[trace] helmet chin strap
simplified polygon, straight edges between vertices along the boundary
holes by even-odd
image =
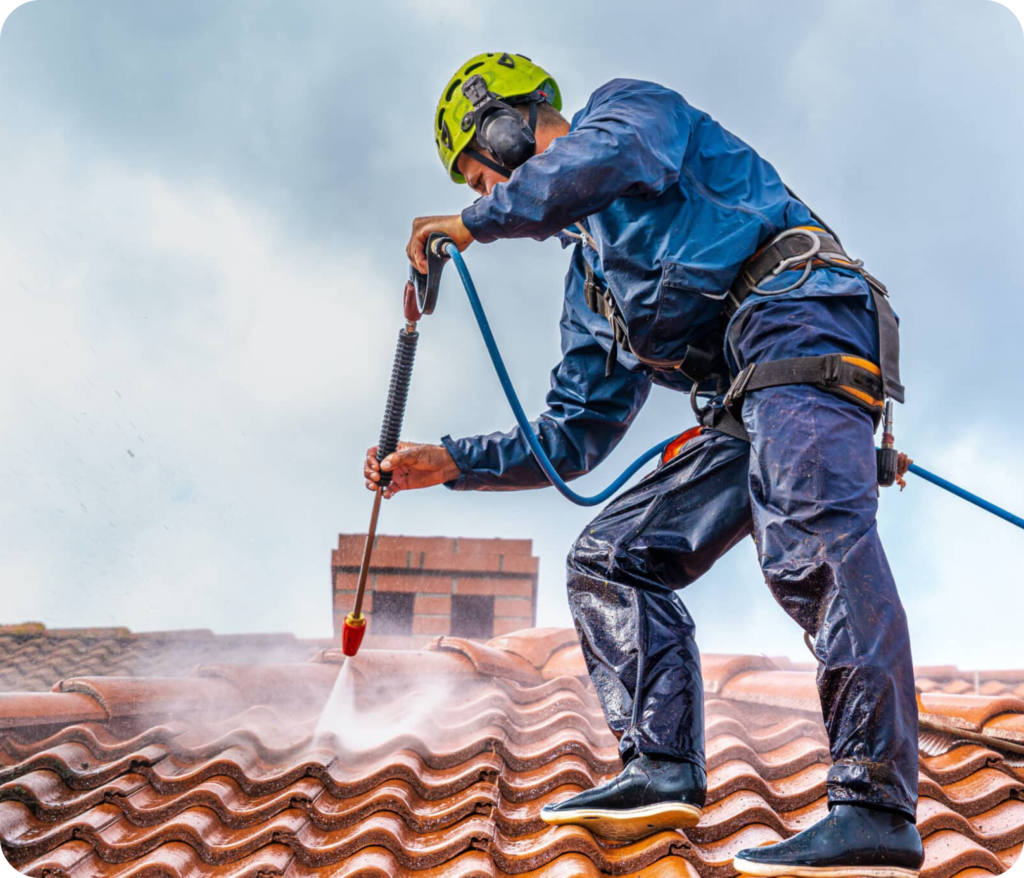
[[[463,154],[470,156],[481,164],[497,173],[507,179],[511,177],[511,172],[506,168],[479,152],[469,148],[463,149]]]

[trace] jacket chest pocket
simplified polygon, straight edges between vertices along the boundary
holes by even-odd
[[[724,300],[737,273],[729,268],[714,268],[684,263],[668,262],[663,266],[661,284],[663,290],[678,290],[719,302]]]
[[[691,343],[707,333],[719,316],[723,302],[736,273],[731,269],[711,268],[691,264],[670,262],[663,264],[653,336],[658,344],[670,344]]]

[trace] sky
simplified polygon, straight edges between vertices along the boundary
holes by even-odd
[[[447,181],[429,129],[438,94],[458,64],[482,50],[525,53],[556,75],[570,116],[609,78],[634,77],[668,84],[756,148],[888,286],[902,320],[903,374],[908,404],[897,409],[897,444],[922,465],[1020,513],[1024,504],[1019,348],[1024,316],[1022,105],[1024,38],[1014,14],[991,0],[827,0],[672,2],[495,5],[457,0],[356,5],[332,2],[35,0],[14,10],[0,32],[0,436],[0,624],[39,619],[52,627],[126,625],[136,630],[207,627],[220,632],[290,631],[309,638],[331,635],[330,553],[338,534],[365,531],[372,497],[362,486],[361,460],[379,431],[407,271],[404,248],[414,216],[459,213],[473,194]],[[977,668],[1024,667],[1024,533],[911,476],[907,491],[884,490],[878,523],[910,622],[915,662]],[[530,538],[541,562],[538,624],[571,625],[564,592],[564,556],[594,511],[571,506],[552,490],[476,495],[439,489],[401,494],[381,510],[381,533]],[[465,254],[525,407],[537,415],[559,354],[557,326],[568,256],[554,240],[475,245]],[[427,442],[507,428],[513,424],[455,275],[445,279],[437,312],[423,321],[404,438]],[[799,629],[772,600],[747,540],[683,593],[704,651],[762,653],[808,659]],[[575,486],[593,493],[654,442],[693,425],[686,397],[656,388],[627,437],[604,465]]]

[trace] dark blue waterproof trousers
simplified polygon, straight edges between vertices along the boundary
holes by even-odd
[[[878,494],[872,417],[857,405],[812,386],[796,385],[754,391],[743,398],[742,415],[751,443],[709,430],[687,443],[681,453],[614,500],[585,529],[567,557],[569,602],[588,668],[624,761],[640,753],[686,760],[704,766],[703,689],[694,623],[677,593],[704,574],[729,549],[752,532],[766,583],[779,604],[812,638],[819,663],[817,682],[833,763],[827,778],[828,804],[857,803],[891,808],[915,819],[918,775],[917,708],[907,621],[876,528]],[[749,362],[837,352],[878,360],[875,322],[859,297],[768,301],[735,323],[731,348],[741,368]]]

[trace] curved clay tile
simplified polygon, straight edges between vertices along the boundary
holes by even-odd
[[[573,628],[533,628],[522,630],[490,640],[486,645],[491,648],[505,651],[525,659],[537,670],[542,669],[554,653],[567,647],[579,649],[578,636]]]
[[[1024,714],[1024,700],[1006,696],[991,697],[979,695],[953,695],[934,692],[923,695],[923,700],[928,713],[944,718],[952,723],[978,732],[987,721],[1001,714],[1011,713]]]
[[[721,692],[726,683],[739,674],[750,671],[767,671],[777,669],[775,663],[763,656],[718,654],[701,654],[701,669],[705,692],[716,694]]]
[[[120,775],[99,786],[84,790],[70,788],[56,771],[37,769],[21,775],[16,779],[0,786],[0,801],[16,801],[25,804],[36,818],[47,823],[54,824],[72,819],[103,803],[120,804],[134,792],[150,789],[144,776],[131,773]]]
[[[16,729],[58,723],[77,722],[108,719],[107,712],[96,699],[85,694],[59,693],[0,693],[0,730]]]
[[[969,838],[953,831],[943,830],[932,834],[924,839],[925,861],[922,874],[928,878],[951,878],[956,873],[969,868],[980,868],[999,874],[1004,870],[1002,863],[995,853],[987,850]]]
[[[588,672],[581,650],[577,644],[560,649],[553,653],[545,663],[541,671],[542,679],[547,680],[555,679],[561,676],[586,677]]]
[[[1024,853],[1024,843],[1018,843],[1010,848],[997,852],[997,856],[1005,869],[1010,869],[1019,861]]]
[[[344,734],[315,735],[319,710],[278,695],[289,668],[235,673],[231,668],[201,669],[189,682],[226,684],[245,694],[269,696],[204,714],[194,712],[150,727],[149,717],[127,713],[119,720],[74,723],[63,729],[30,726],[0,734],[0,837],[22,871],[62,870],[72,878],[155,874],[196,878],[287,873],[287,878],[424,878],[533,876],[537,878],[637,874],[650,878],[735,878],[730,861],[736,850],[793,834],[824,813],[828,751],[818,709],[806,711],[812,672],[774,669],[733,657],[724,691],[706,699],[709,775],[709,801],[699,826],[684,833],[661,833],[628,845],[607,845],[580,827],[549,827],[540,820],[540,808],[608,778],[620,768],[614,737],[607,731],[596,696],[586,680],[569,674],[501,676],[499,664],[527,660],[492,648],[469,655],[470,649],[379,655],[366,649],[352,666],[363,695],[400,700],[419,690],[424,667],[452,669],[457,685],[412,727],[383,725],[364,750],[348,751]],[[961,878],[984,878],[1007,868],[1024,843],[1024,775],[996,750],[968,743],[922,759],[920,825],[931,865],[923,878],[952,878],[957,872],[976,871]],[[1020,714],[1003,711],[986,719],[985,734],[1015,735]],[[342,666],[322,660],[308,678],[332,681]]]
[[[304,777],[278,791],[261,796],[248,795],[235,779],[220,775],[208,779],[185,791],[174,793],[162,793],[152,786],[147,785],[127,796],[108,797],[125,815],[131,824],[142,827],[158,826],[187,810],[200,807],[213,811],[224,824],[233,828],[244,828],[265,822],[283,811],[293,808],[308,810],[314,801],[324,794],[323,785],[315,778]]]
[[[755,704],[790,710],[798,710],[820,715],[821,705],[813,672],[759,670],[741,672],[727,681],[718,692],[722,697]]]
[[[440,652],[451,652],[465,656],[472,664],[475,670],[481,675],[501,677],[522,684],[541,683],[540,673],[536,667],[519,655],[462,638],[445,636],[438,639],[436,649]]]
[[[920,757],[921,771],[941,786],[961,780],[984,767],[997,766],[1003,762],[1003,758],[997,751],[972,743],[957,746],[942,755]]]
[[[749,791],[757,794],[777,812],[796,810],[808,806],[826,794],[827,764],[819,763],[797,771],[791,775],[772,781],[766,780],[747,762],[740,760],[732,760],[710,770],[708,774],[708,802],[713,803],[738,791]]]

